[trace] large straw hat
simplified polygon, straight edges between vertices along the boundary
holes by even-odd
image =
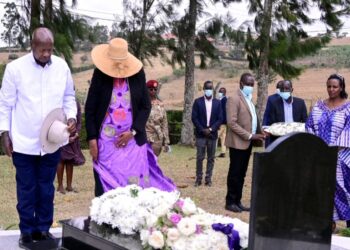
[[[62,146],[68,142],[70,134],[67,129],[67,120],[63,110],[64,109],[58,108],[53,110],[48,114],[43,123],[40,133],[40,140],[43,151],[47,153],[52,153],[58,150]]]
[[[95,46],[91,53],[92,60],[96,67],[104,73],[112,77],[121,78],[129,77],[139,72],[142,67],[142,62],[130,53],[128,51],[128,45],[127,41],[121,38],[115,38],[110,40],[109,44],[104,44]]]

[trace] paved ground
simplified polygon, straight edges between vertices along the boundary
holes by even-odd
[[[19,230],[10,230],[8,231],[0,231],[0,250],[19,250],[22,249],[18,247]],[[350,250],[350,238],[348,237],[332,236],[332,245],[331,250]],[[61,237],[62,233],[62,229],[60,228],[54,228],[49,231],[57,237]],[[46,249],[41,249],[44,250],[48,250]]]

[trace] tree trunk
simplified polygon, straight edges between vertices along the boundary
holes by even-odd
[[[142,54],[143,54],[142,51],[143,39],[146,27],[147,19],[147,15],[150,9],[153,4],[154,0],[143,0],[143,11],[141,23],[141,29],[140,29],[138,45],[135,52],[135,56],[143,61],[144,58]]]
[[[188,29],[188,33],[186,49],[185,83],[184,98],[184,104],[183,117],[182,121],[183,125],[181,132],[181,136],[180,143],[186,145],[193,145],[193,138],[194,134],[193,129],[193,125],[191,119],[192,108],[194,97],[195,88],[194,81],[195,57],[194,59],[195,43],[195,37],[197,13],[197,0],[190,0],[189,5]]]
[[[258,88],[257,111],[258,120],[262,121],[264,112],[265,110],[268,93],[269,73],[269,64],[268,60],[270,41],[271,22],[272,8],[273,0],[265,0],[264,5],[264,15],[261,30],[260,37],[261,43],[259,63],[258,74],[257,78],[258,84]]]
[[[53,6],[52,1],[53,0],[45,0],[44,12],[43,15],[44,21],[44,25],[48,27],[52,19]]]
[[[39,27],[40,25],[40,19],[41,11],[40,0],[33,0],[31,1],[30,18],[30,35],[31,35],[35,28]]]

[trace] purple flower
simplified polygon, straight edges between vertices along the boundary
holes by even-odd
[[[175,205],[182,209],[183,205],[184,205],[184,201],[181,199],[179,199],[176,203]]]
[[[194,233],[199,234],[203,233],[202,227],[200,225],[196,225],[196,232]]]
[[[169,218],[171,222],[175,225],[176,225],[181,221],[182,217],[180,214],[174,213],[172,214],[171,214],[170,218]]]

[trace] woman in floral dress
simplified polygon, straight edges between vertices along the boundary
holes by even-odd
[[[151,108],[150,100],[146,85],[144,72],[140,61],[128,52],[128,44],[124,39],[116,38],[111,40],[109,44],[98,45],[91,52],[92,59],[96,67],[92,79],[85,108],[87,137],[93,162],[95,182],[95,195],[99,196],[109,190],[131,184],[136,184],[142,187],[155,187],[165,191],[173,191],[175,186],[171,180],[164,176],[157,163],[156,157],[147,141],[145,127]]]
[[[341,75],[333,74],[329,76],[327,83],[327,90],[329,98],[325,100],[319,100],[313,108],[306,125],[307,131],[320,137],[330,146],[338,146],[338,157],[336,175],[336,187],[334,205],[333,221],[342,220],[347,220],[347,227],[350,227],[350,104],[347,100],[348,95],[345,90],[345,80]]]

